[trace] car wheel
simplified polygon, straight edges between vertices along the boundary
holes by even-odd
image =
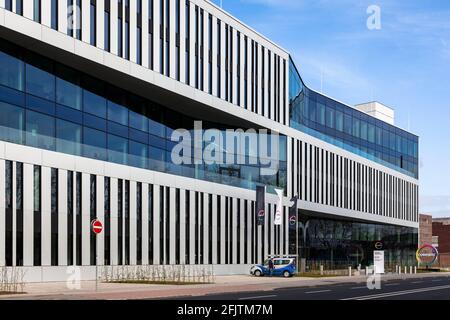
[[[256,277],[260,277],[262,274],[260,270],[256,270],[254,273],[254,274]]]
[[[291,275],[289,271],[285,271],[284,270],[283,275],[285,278],[289,278]]]

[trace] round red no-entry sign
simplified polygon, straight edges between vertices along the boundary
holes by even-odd
[[[100,220],[96,219],[97,220],[93,220],[91,226],[92,224],[92,231],[96,234],[100,234],[102,231],[103,230],[103,226]]]

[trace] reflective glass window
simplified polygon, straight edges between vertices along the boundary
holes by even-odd
[[[82,90],[80,84],[79,73],[75,71],[57,64],[56,71],[57,76],[56,79],[56,102],[63,105],[79,110],[83,109],[82,108]]]
[[[141,131],[148,132],[148,127],[149,123],[148,118],[141,114],[135,113],[137,112],[130,111],[129,113],[129,117],[130,127]]]
[[[160,122],[156,121],[152,119],[149,119],[149,132],[153,135],[161,137],[165,137],[165,133],[166,129],[164,125]]]
[[[6,141],[14,143],[23,144],[24,116],[24,109],[16,106],[0,102],[0,139]]]
[[[146,168],[148,167],[148,163],[147,159],[148,155],[148,146],[144,144],[132,141],[130,141],[129,144],[129,157],[128,161],[129,165],[130,165],[142,168]]]
[[[108,101],[108,120],[116,122],[120,124],[128,126],[128,109],[125,107],[110,101]]]
[[[27,145],[50,150],[55,150],[55,122],[54,118],[43,114],[27,110],[26,115],[26,139]]]
[[[376,127],[376,144],[381,146],[382,144],[383,146],[382,133],[382,129],[380,127]]]
[[[333,129],[335,128],[335,110],[329,107],[327,107],[326,110],[326,126]]]
[[[317,103],[317,122],[321,124],[321,125],[325,125],[325,106],[323,104],[319,103]]]
[[[34,66],[26,63],[26,92],[42,98],[53,101],[55,100],[55,76],[49,72],[43,69]],[[51,67],[47,65],[48,69]],[[46,62],[42,64],[47,64]]]
[[[102,118],[106,118],[106,99],[100,96],[90,92],[86,90],[85,89],[83,93],[84,103],[84,111]]]
[[[108,137],[108,161],[109,161],[122,164],[127,164],[128,142],[128,140],[114,135],[109,134]]]
[[[344,130],[344,122],[343,113],[339,111],[336,111],[336,129],[339,131],[343,132]]]
[[[396,150],[397,152],[401,152],[401,136],[397,135],[396,136]]]
[[[396,137],[394,133],[392,132],[390,132],[389,135],[389,146],[391,150],[396,150]]]
[[[23,91],[24,77],[24,62],[12,55],[13,49],[9,55],[10,50],[5,48],[6,44],[2,44],[0,47],[1,51],[0,52],[0,84],[18,90]]]
[[[83,155],[92,158],[102,160],[106,160],[106,133],[101,131],[85,127],[83,130]]]
[[[97,80],[86,76],[83,76],[82,82],[83,86],[83,108],[85,112],[95,115],[102,118],[106,118],[107,113],[107,109],[106,100],[104,96],[104,86],[103,82]]]
[[[353,127],[353,131],[352,129],[353,135],[354,136],[356,136],[354,137],[360,138],[360,120],[356,118],[353,118],[353,123],[352,121]]]
[[[311,121],[316,121],[316,102],[312,100],[311,99],[308,108],[308,119]]]
[[[375,126],[372,124],[368,124],[368,141],[372,143],[375,143]]]
[[[76,155],[81,155],[82,137],[82,126],[71,122],[58,119],[56,119],[56,151]]]
[[[368,140],[368,126],[367,122],[363,121],[361,121],[361,139],[366,140]]]
[[[351,135],[352,133],[352,117],[350,115],[344,114],[344,132],[347,134]]]

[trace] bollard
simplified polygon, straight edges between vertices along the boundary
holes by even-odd
[[[414,267],[410,266],[410,274],[413,274],[413,268]]]
[[[396,269],[395,273],[399,273],[398,269],[399,267],[400,266],[396,265]]]
[[[349,269],[349,277],[353,276],[352,275],[352,267],[349,267],[348,271]]]
[[[414,269],[414,274],[417,274],[417,266],[415,266]]]
[[[401,274],[401,266],[399,266],[398,270],[398,274]]]
[[[407,274],[407,266],[405,266],[404,269],[404,273]]]
[[[320,267],[320,275],[323,275],[323,269],[324,269],[322,264]]]
[[[366,265],[365,271],[365,275],[368,276],[368,268]]]

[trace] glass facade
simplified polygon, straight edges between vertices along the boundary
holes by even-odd
[[[289,95],[290,109],[290,126],[308,134],[391,168],[418,179],[418,137],[414,135],[343,104],[310,90],[304,85],[294,64],[290,61],[289,73],[290,81]]]
[[[130,93],[13,45],[3,40],[0,45],[0,133],[1,140],[69,154],[107,161],[241,187],[252,189],[259,183],[265,183],[271,193],[274,187],[286,188],[286,137],[280,135],[279,162],[279,172],[273,176],[261,175],[260,171],[264,166],[255,163],[251,157],[255,152],[246,146],[243,156],[236,143],[233,157],[246,159],[243,164],[191,164],[175,165],[172,161],[171,154],[176,142],[171,141],[172,132],[176,129],[183,128],[190,131],[191,137],[194,136],[194,120],[203,120],[192,118]],[[225,144],[226,129],[237,129],[204,120],[202,124],[204,130],[215,128],[220,130]],[[222,148],[224,160],[230,156],[230,151]],[[192,163],[197,152],[192,148]],[[202,150],[210,144],[203,142]]]
[[[314,217],[306,212],[300,211],[298,230],[298,248],[300,257],[305,258],[307,267],[313,270],[318,270],[322,264],[326,269],[345,268],[351,266],[357,268],[360,264],[362,268],[373,265],[373,253],[376,242],[382,242],[385,254],[386,271],[395,271],[395,265],[411,266],[416,265],[416,254],[418,239],[418,230],[414,228],[403,227],[391,225],[372,224],[346,220],[338,220]]]

